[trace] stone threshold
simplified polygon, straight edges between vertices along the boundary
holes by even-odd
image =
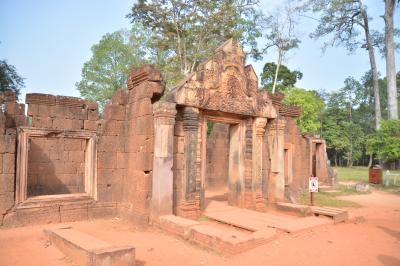
[[[167,215],[161,216],[153,222],[154,225],[167,232],[180,237],[191,243],[222,253],[237,254],[244,252],[275,239],[277,235],[276,229],[270,228],[266,228],[262,230],[254,232],[246,233],[231,229],[229,230],[224,230],[212,224],[203,224],[200,222],[173,215]]]

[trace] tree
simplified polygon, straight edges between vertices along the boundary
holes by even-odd
[[[385,12],[384,16],[385,26],[385,46],[387,83],[388,103],[388,111],[389,119],[398,119],[398,105],[397,98],[396,77],[395,56],[394,31],[393,20],[393,16],[396,4],[396,0],[385,0]]]
[[[275,15],[273,15],[268,18],[266,23],[267,27],[265,27],[267,31],[266,36],[265,34],[266,44],[265,51],[273,47],[277,50],[278,55],[276,63],[276,68],[273,80],[272,93],[275,93],[280,68],[287,52],[292,49],[298,47],[300,41],[294,32],[295,18],[295,9],[290,6],[288,1],[284,8],[284,12],[278,10]]]
[[[394,169],[394,162],[400,158],[400,120],[392,120],[382,121],[381,128],[377,131],[369,138],[367,142],[368,152],[371,153],[375,153],[378,157],[382,159],[386,162],[392,163],[392,169]]]
[[[256,57],[259,57],[256,40],[260,35],[258,24],[259,13],[255,8],[259,0],[207,0],[199,1],[175,0],[140,0],[132,6],[132,11],[128,16],[133,23],[137,22],[147,26],[154,32],[157,37],[153,44],[155,49],[165,52],[167,56],[166,61],[169,66],[174,68],[178,79],[187,74],[194,71],[201,61],[209,57],[221,43],[228,39],[232,38],[238,41],[244,46],[250,48],[249,53]]]
[[[343,46],[351,52],[360,47],[365,48],[368,52],[370,62],[373,81],[374,100],[375,108],[375,128],[379,128],[381,117],[381,112],[379,90],[377,66],[376,67],[375,53],[369,23],[369,19],[366,8],[362,0],[355,0],[351,1],[347,0],[313,0],[308,2],[308,6],[311,6],[313,12],[320,14],[319,23],[316,29],[310,36],[314,38],[319,38],[330,35],[333,35],[332,39],[324,44],[324,49],[328,46]],[[365,39],[361,40],[359,39],[360,29],[364,32]]]
[[[24,87],[25,86],[24,81],[24,80],[17,72],[16,68],[12,65],[8,64],[6,60],[0,60],[0,92],[3,92],[9,90],[14,91],[16,94],[17,99],[20,93],[20,89]]]
[[[272,91],[273,84],[276,83],[276,88],[280,90],[287,87],[292,87],[296,84],[297,80],[301,79],[303,75],[300,71],[292,71],[288,69],[285,65],[281,65],[280,70],[277,76],[277,81],[275,82],[275,76],[277,65],[273,62],[269,62],[264,65],[263,71],[261,74],[261,84],[264,85],[264,88],[269,91]]]
[[[131,67],[138,66],[151,60],[153,55],[146,49],[146,44],[149,40],[149,34],[144,28],[139,25],[135,25],[130,32],[122,30],[113,33],[109,33],[103,36],[99,43],[92,46],[92,56],[84,65],[82,69],[82,80],[75,85],[84,98],[98,102],[101,109],[103,108],[107,100],[111,98],[114,92],[119,89],[126,89],[127,79]]]
[[[364,88],[361,83],[349,76],[345,81],[345,86],[338,91],[330,94],[327,101],[327,107],[322,117],[322,135],[327,141],[328,152],[333,152],[335,163],[337,166],[337,160],[342,158],[347,161],[347,166],[352,166],[354,162],[360,159],[363,153],[364,147],[364,131],[359,122],[355,119],[363,116],[358,113],[362,103],[364,95]]]
[[[288,87],[283,90],[285,96],[283,100],[284,104],[299,106],[301,109],[301,116],[297,119],[297,123],[302,133],[318,133],[321,124],[320,121],[320,115],[324,107],[324,103],[322,98],[314,91],[307,90],[299,88],[292,87]]]

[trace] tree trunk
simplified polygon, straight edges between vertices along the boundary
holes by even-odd
[[[279,49],[278,53],[278,57],[276,70],[275,72],[273,86],[272,91],[273,95],[275,92],[277,80],[278,74],[282,59],[282,54],[281,49],[277,48]]]
[[[368,167],[369,169],[372,165],[373,161],[373,157],[372,152],[369,156],[369,160]]]
[[[335,151],[334,161],[335,163],[335,167],[337,167],[338,166],[337,161],[337,152]]]
[[[388,119],[398,119],[398,109],[397,96],[396,79],[395,56],[394,50],[393,21],[393,17],[395,6],[395,0],[385,0],[385,12],[384,16],[385,26],[385,34],[386,70],[387,82],[388,104]]]
[[[374,100],[375,108],[375,129],[380,129],[381,114],[380,95],[379,91],[378,74],[375,57],[374,47],[373,47],[370,33],[369,28],[368,16],[365,9],[364,8],[361,1],[360,0],[361,9],[363,17],[364,25],[364,29],[367,45],[367,49],[368,51],[371,68],[372,77],[373,85]]]

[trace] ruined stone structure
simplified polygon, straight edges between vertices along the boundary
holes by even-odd
[[[300,115],[300,108],[288,106],[281,104],[283,94],[269,95],[258,90],[258,79],[251,65],[244,66],[244,54],[240,46],[230,40],[217,49],[213,57],[199,66],[197,72],[190,74],[170,92],[166,92],[161,73],[148,65],[132,70],[129,78],[127,91],[117,91],[104,109],[104,117],[100,118],[96,104],[78,98],[40,94],[26,94],[26,105],[17,103],[13,93],[0,94],[0,221],[2,226],[16,226],[37,223],[62,222],[95,218],[120,216],[128,220],[143,223],[167,213],[190,218],[197,218],[206,206],[207,191],[217,184],[226,192],[225,199],[230,205],[264,211],[266,207],[277,202],[290,200],[291,193],[307,188],[309,175],[317,175],[322,182],[329,183],[324,140],[300,134],[294,119]],[[207,135],[209,123],[215,123],[212,131]]]

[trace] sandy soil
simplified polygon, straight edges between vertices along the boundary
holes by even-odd
[[[203,249],[166,234],[154,228],[142,229],[124,223],[117,219],[69,223],[75,228],[93,235],[100,239],[119,245],[130,244],[136,246],[137,256],[137,265],[305,265],[400,265],[400,196],[378,191],[365,195],[347,196],[342,198],[359,203],[364,207],[350,210],[352,220],[344,224],[322,226],[294,234],[281,234],[276,240],[245,253],[233,256],[227,256]],[[45,225],[5,230],[0,230],[0,265],[24,266],[29,265],[73,265],[71,261],[47,242],[42,230],[50,225]]]

